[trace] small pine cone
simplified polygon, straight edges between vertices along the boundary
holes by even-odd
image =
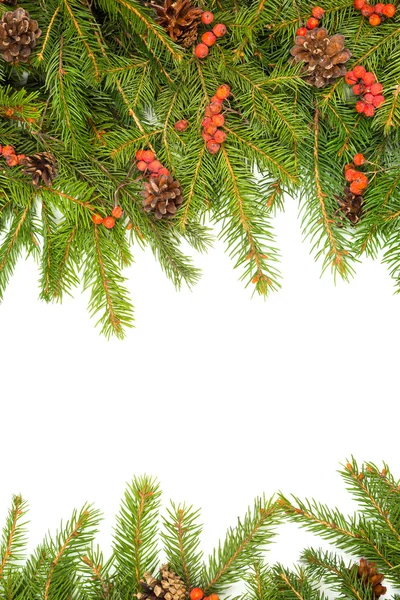
[[[0,54],[6,62],[15,64],[19,62],[28,62],[32,51],[35,47],[38,39],[42,33],[38,26],[38,22],[30,18],[30,14],[21,8],[4,13],[0,21]]]
[[[152,3],[148,4],[155,9],[157,16],[157,21],[165,30],[171,39],[185,48],[192,46],[197,41],[198,33],[198,27],[201,23],[201,17],[203,10],[192,4],[191,0],[164,0],[163,4]]]
[[[377,573],[376,563],[369,562],[364,558],[362,558],[357,568],[357,578],[360,579],[365,586],[372,586],[372,593],[371,600],[377,600],[380,596],[386,594],[387,588],[381,585],[385,575]]]
[[[344,47],[345,39],[343,35],[337,34],[330,37],[326,28],[316,28],[308,31],[305,36],[296,36],[295,45],[290,52],[293,57],[295,62],[303,62],[306,79],[309,83],[319,88],[324,87],[336,79],[346,74],[347,70],[344,64],[351,58],[351,52]]]
[[[182,579],[174,572],[170,568],[168,564],[161,567],[160,574],[160,579],[156,579],[149,573],[145,573],[140,583],[143,591],[136,594],[138,600],[186,600],[188,596],[186,587]]]
[[[364,200],[362,196],[353,194],[347,185],[344,189],[344,193],[343,197],[336,197],[337,200],[340,206],[340,211],[354,224],[358,223],[362,215]]]
[[[152,179],[144,184],[144,189],[142,192],[143,198],[143,207],[146,212],[154,212],[154,216],[159,219],[174,215],[183,201],[181,188],[179,182],[175,180],[169,175],[160,175]]]
[[[34,155],[25,157],[20,163],[24,166],[23,173],[32,177],[32,183],[37,190],[42,180],[47,187],[51,186],[52,182],[58,174],[56,159],[50,152],[41,152]]]

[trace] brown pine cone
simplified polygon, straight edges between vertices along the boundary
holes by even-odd
[[[26,63],[29,59],[32,51],[35,47],[38,39],[42,33],[36,20],[31,19],[29,13],[19,7],[18,9],[4,13],[0,21],[0,54],[6,62],[16,63],[21,62]]]
[[[344,189],[344,197],[335,196],[340,206],[340,210],[346,217],[349,220],[354,224],[358,223],[362,215],[364,201],[363,196],[353,194],[347,185]]]
[[[142,192],[143,198],[143,207],[146,212],[154,212],[154,216],[159,219],[174,215],[183,201],[181,188],[179,182],[175,180],[169,175],[160,175],[152,179],[144,184],[144,189]]]
[[[296,36],[295,45],[290,52],[296,62],[303,62],[307,81],[318,88],[322,88],[338,78],[345,75],[347,71],[345,64],[351,57],[351,52],[344,47],[345,43],[344,35],[336,34],[330,37],[326,28],[316,28],[308,31],[305,36]]]
[[[368,562],[365,558],[362,558],[358,567],[357,568],[357,578],[360,579],[365,586],[372,586],[372,593],[371,600],[375,600],[386,593],[387,589],[386,587],[381,585],[384,578],[384,575],[377,572],[376,564],[372,562]]]
[[[32,183],[37,190],[42,180],[47,187],[51,186],[52,182],[58,174],[56,159],[50,152],[41,152],[34,155],[25,157],[20,163],[24,166],[23,173],[32,177]]]
[[[197,41],[198,33],[198,27],[201,22],[201,17],[203,10],[197,7],[189,0],[164,0],[163,4],[150,3],[149,5],[153,7],[157,15],[157,21],[167,32],[171,39],[185,48],[189,47]]]
[[[136,595],[139,600],[186,600],[188,595],[186,586],[181,578],[177,574],[172,571],[168,565],[161,566],[160,579],[156,579],[149,573],[144,573],[144,579],[140,582],[142,590]]]

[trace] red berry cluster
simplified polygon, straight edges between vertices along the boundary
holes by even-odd
[[[369,182],[367,176],[362,172],[356,169],[355,167],[359,167],[363,165],[366,161],[365,157],[360,153],[353,156],[353,162],[348,164],[344,166],[345,177],[346,181],[351,185],[349,187],[351,192],[355,195],[363,195],[367,187]]]
[[[356,111],[368,117],[373,117],[375,113],[375,109],[382,105],[386,98],[382,95],[383,89],[382,84],[376,81],[375,75],[371,72],[367,72],[363,66],[357,66],[352,70],[347,72],[345,76],[345,82],[352,86],[352,89],[355,95],[362,97],[356,104]]]
[[[191,600],[219,600],[219,596],[215,593],[211,593],[209,596],[205,596],[203,590],[200,588],[193,588],[190,592],[189,596]]]
[[[4,146],[4,147],[0,145],[0,154],[4,157],[6,162],[9,167],[13,167],[22,164],[23,159],[26,158],[24,154],[17,155],[13,146],[8,145]]]
[[[121,218],[123,214],[122,208],[120,206],[116,205],[112,211],[111,215],[104,218],[101,215],[97,214],[92,215],[92,221],[97,225],[103,224],[107,229],[112,229],[115,225],[115,219]]]
[[[212,30],[204,33],[201,38],[201,43],[197,44],[195,48],[195,53],[198,59],[202,59],[208,56],[209,51],[209,47],[213,46],[218,38],[225,35],[227,30],[225,25],[221,23],[214,25]],[[201,17],[202,22],[207,25],[212,23],[214,19],[213,13],[208,11],[204,11]]]
[[[296,32],[296,36],[306,36],[307,30],[311,30],[319,26],[319,21],[323,18],[324,14],[324,10],[318,6],[312,7],[312,16],[307,21],[305,26],[299,28]]]
[[[372,26],[378,26],[388,18],[392,18],[396,12],[396,8],[392,3],[384,4],[379,2],[375,5],[371,5],[365,0],[354,0],[354,7],[358,10],[360,10],[362,15],[367,18]]]
[[[150,150],[138,150],[136,153],[137,169],[143,173],[150,178],[154,178],[160,175],[170,175],[170,171],[162,165],[162,163],[156,159],[154,152]]]
[[[226,84],[222,84],[217,90],[215,94],[211,99],[210,104],[207,105],[205,109],[205,115],[202,121],[203,131],[202,136],[206,143],[207,149],[210,154],[216,154],[219,150],[221,145],[226,139],[226,134],[220,127],[224,126],[225,119],[222,113],[223,105],[223,101],[229,97],[230,93],[230,87]]]

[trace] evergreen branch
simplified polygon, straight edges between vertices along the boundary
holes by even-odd
[[[46,33],[41,49],[40,53],[36,56],[39,61],[44,61],[44,53],[49,42],[51,32],[55,21],[58,14],[60,10],[60,5],[58,5],[55,10],[50,20]]]
[[[21,496],[14,496],[11,509],[10,508],[6,524],[3,530],[2,540],[0,548],[0,580],[4,579],[4,577],[11,568],[17,564],[21,557],[20,551],[25,545],[26,537],[25,528],[25,524],[20,524],[21,518],[26,514],[27,508],[27,503],[23,500]]]
[[[90,48],[89,44],[88,44],[76,18],[68,1],[69,0],[63,0],[65,6],[70,16],[76,30],[86,49],[88,55],[93,64],[96,79],[99,79],[100,75],[100,71],[94,54]]]

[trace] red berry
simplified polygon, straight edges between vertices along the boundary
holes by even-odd
[[[202,22],[207,25],[209,25],[214,20],[214,16],[212,12],[206,11],[202,14],[201,18]]]
[[[219,144],[223,143],[226,139],[226,133],[222,130],[217,130],[215,134],[214,135],[214,140]]]
[[[17,154],[18,164],[22,164],[24,160],[26,157],[26,155],[24,154],[19,154],[18,156]]]
[[[115,219],[111,216],[107,216],[103,221],[103,225],[108,229],[112,229],[115,225]]]
[[[211,118],[213,115],[213,113],[212,113],[209,105],[208,104],[205,108],[204,115],[205,113],[205,117]]]
[[[224,125],[225,120],[223,115],[221,114],[217,114],[212,117],[212,124],[216,126],[216,127],[220,127]]]
[[[7,165],[11,167],[17,166],[19,163],[17,156],[14,154],[13,154],[5,157]]]
[[[208,134],[209,135],[213,136],[216,131],[217,131],[217,127],[212,124],[211,124],[204,128],[204,132]]]
[[[210,47],[215,44],[216,40],[217,39],[215,34],[211,31],[207,31],[209,32],[206,32],[202,35],[201,40],[206,46]]]
[[[354,169],[354,163],[349,163],[344,166],[344,173],[345,173],[350,169]]]
[[[115,206],[113,210],[112,211],[112,216],[116,218],[120,218],[122,216],[123,212],[123,211],[120,206]]]
[[[372,94],[368,93],[364,95],[364,101],[369,104],[371,104],[373,101],[374,96]]]
[[[368,4],[364,4],[364,5],[361,10],[362,15],[365,17],[370,17],[374,12],[374,7]]]
[[[372,84],[370,90],[371,94],[376,95],[380,95],[383,90],[383,86],[381,83],[375,82],[377,83]]]
[[[230,94],[230,87],[226,84],[221,84],[223,85],[219,86],[216,92],[215,96],[221,100],[219,101],[222,101],[228,98]]]
[[[204,117],[201,123],[203,127],[205,127],[211,123],[212,121],[213,120],[209,117],[205,117],[205,119]]]
[[[354,8],[358,9],[356,10],[361,10],[361,9],[364,5],[366,1],[367,0],[354,0]]]
[[[363,101],[358,101],[355,106],[357,112],[361,114],[361,113],[365,113],[364,112],[366,105]]]
[[[362,153],[359,153],[355,155],[353,159],[354,163],[356,166],[360,166],[364,164],[366,160]]]
[[[353,194],[357,195],[361,195],[365,188],[361,188],[357,183],[353,182],[350,185],[350,190]]]
[[[93,214],[92,217],[92,221],[97,225],[103,223],[103,217],[100,216],[102,215],[97,214]]]
[[[318,19],[312,17],[307,20],[306,25],[307,29],[311,30],[315,28],[319,25],[319,23]]]
[[[389,18],[393,17],[396,12],[396,8],[394,5],[389,3],[389,4],[384,5],[383,11],[383,15]]]
[[[163,167],[162,163],[157,160],[155,160],[148,164],[148,168],[150,172],[155,173],[156,173]]]
[[[375,107],[371,104],[366,104],[364,110],[364,112],[365,116],[370,117],[374,116],[375,111]]]
[[[305,27],[299,27],[296,32],[296,36],[300,36],[304,37],[305,36],[307,32],[307,28]]]
[[[361,85],[359,84],[357,84],[352,87],[352,90],[355,95],[359,95],[361,94],[363,90]]]
[[[203,600],[201,599],[205,596],[204,595],[203,591],[199,588],[193,588],[190,592],[189,597],[190,595],[190,600]]]
[[[221,103],[213,102],[211,102],[209,106],[212,116],[221,112],[222,107]]]
[[[145,150],[144,152],[143,150],[142,160],[146,162],[147,163],[151,163],[155,158],[155,153],[150,150]]]
[[[215,95],[211,97],[210,102],[217,102],[221,104],[221,109],[222,107],[223,100],[222,100]]]
[[[377,95],[373,97],[373,99],[372,103],[375,108],[377,108],[383,104],[385,100],[385,97],[382,95]]]
[[[379,26],[381,23],[381,17],[377,14],[372,14],[369,18],[369,22],[371,26]]]
[[[15,152],[14,147],[10,146],[11,145],[7,145],[2,148],[2,155],[5,157],[10,156],[15,154]]]
[[[211,135],[208,134],[203,131],[202,134],[203,140],[204,138],[205,142],[207,142],[213,139]]]
[[[380,15],[384,14],[383,13],[383,10],[385,5],[382,3],[376,3],[374,7],[375,14]]]
[[[135,158],[136,156],[136,160],[140,161],[143,160],[143,156],[144,150],[138,150],[136,153]]]
[[[214,26],[212,30],[216,37],[223,37],[226,33],[227,29],[225,25],[220,23]]]
[[[368,180],[367,176],[364,173],[358,172],[355,178],[353,179],[354,183],[358,185],[361,189],[365,189],[366,188],[368,184]]]
[[[201,43],[196,46],[195,51],[197,58],[201,59],[205,58],[208,54],[209,52],[207,44]]]
[[[137,169],[140,171],[145,171],[147,168],[147,163],[142,160],[137,163]]]
[[[317,6],[316,6],[312,8],[312,16],[316,18],[317,19],[322,19],[324,15],[324,11],[321,7]]]
[[[353,70],[354,74],[357,78],[361,78],[365,75],[366,71],[366,69],[362,66],[356,66]]]
[[[351,168],[349,169],[347,169],[345,173],[345,177],[346,181],[351,182],[354,180],[357,174],[357,171]]]
[[[186,130],[189,124],[188,121],[184,120],[180,120],[174,124],[174,128],[178,131],[182,132]]]
[[[163,167],[158,171],[158,175],[164,175],[168,176],[170,175],[170,171],[167,168]]]
[[[207,142],[207,149],[210,154],[215,154],[218,152],[220,148],[220,144],[219,144],[213,139],[212,139]]]
[[[365,86],[370,86],[374,83],[376,79],[374,74],[371,72],[367,72],[362,76],[362,80]]]
[[[353,71],[348,71],[345,76],[345,80],[347,84],[351,85],[356,83],[358,82],[358,78],[355,75]]]

